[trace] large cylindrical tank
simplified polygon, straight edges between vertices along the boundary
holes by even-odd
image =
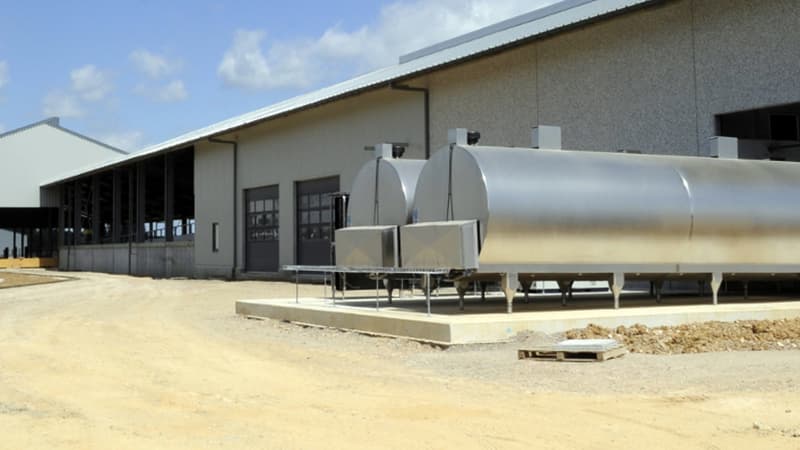
[[[417,180],[425,162],[424,160],[385,158],[377,158],[366,163],[360,170],[354,180],[350,195],[348,211],[349,221],[348,226],[395,225],[404,225],[410,222],[413,202]]]
[[[419,222],[476,219],[480,225],[480,270],[536,267],[537,271],[570,267],[602,266],[611,271],[614,264],[648,270],[682,271],[727,269],[764,271],[767,266],[796,265],[800,259],[800,163],[607,153],[543,150],[465,145],[442,149],[431,158],[419,176],[415,199]]]

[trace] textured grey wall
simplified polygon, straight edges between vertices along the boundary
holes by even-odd
[[[800,10],[796,0],[680,0],[660,3],[622,16],[565,32],[489,57],[437,72],[414,81],[431,88],[432,136],[435,148],[446,144],[446,129],[458,126],[481,130],[484,144],[529,146],[529,128],[537,123],[562,126],[564,148],[611,151],[633,149],[649,153],[708,155],[707,138],[715,134],[714,115],[727,112],[800,101]]]
[[[800,101],[800,9],[800,2],[793,0],[701,0],[694,0],[695,13],[698,93],[698,125],[701,139],[714,133],[713,116],[717,114]]]

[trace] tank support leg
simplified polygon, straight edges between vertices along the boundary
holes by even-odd
[[[721,272],[714,272],[711,276],[711,280],[710,285],[712,292],[713,305],[718,305],[718,297],[719,289],[721,285],[723,280],[723,276]]]
[[[379,288],[380,278],[377,278],[376,279],[375,287],[376,295],[375,299],[376,303],[376,311],[379,311],[380,309],[379,292]],[[376,276],[377,277],[377,273]]]
[[[425,288],[425,294],[426,302],[427,316],[431,316],[431,309],[430,286],[430,276],[429,272],[424,274]]]
[[[749,296],[749,283],[748,281],[744,281],[743,283],[744,293],[744,299],[747,300]]]
[[[392,303],[393,297],[393,291],[395,288],[393,279],[385,278],[383,280],[384,287],[387,291],[388,298],[388,302],[391,306]]]
[[[664,280],[656,280],[652,282],[651,283],[651,284],[655,293],[656,302],[659,304],[661,303],[662,296],[661,298],[663,288]]]
[[[529,303],[529,296],[533,282],[533,280],[527,277],[520,277],[519,281],[521,285],[524,295],[524,303]]]
[[[507,313],[512,313],[513,309],[513,300],[519,285],[518,276],[516,273],[505,273],[501,278],[501,287],[505,295],[507,302]]]
[[[620,295],[625,283],[624,273],[619,272],[612,274],[612,278],[609,283],[609,287],[612,292],[614,300],[614,309],[619,309],[620,305]]]
[[[486,282],[480,282],[481,300],[483,303],[486,299],[487,282],[486,284]]]
[[[558,280],[557,282],[561,295],[561,300],[562,306],[566,306],[567,302],[568,294],[571,300],[571,291],[572,281],[566,280]]]
[[[464,311],[464,301],[465,295],[469,287],[470,283],[468,281],[458,280],[455,281],[455,285],[459,299],[459,310]]]

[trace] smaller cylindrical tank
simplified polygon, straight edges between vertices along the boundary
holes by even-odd
[[[404,159],[392,158],[391,152],[380,154],[376,150],[376,159],[368,162],[364,165],[355,177],[350,194],[348,210],[348,226],[397,225],[403,225],[410,223],[413,203],[417,181],[425,162],[424,160]]]

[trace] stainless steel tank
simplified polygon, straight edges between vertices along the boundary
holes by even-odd
[[[424,165],[425,160],[400,159],[381,157],[366,163],[360,170],[354,180],[350,194],[348,217],[348,226],[397,225],[404,225],[410,222],[413,202],[418,177]]]
[[[750,272],[756,273],[798,271],[800,244],[800,164],[781,162],[548,150],[456,145],[438,151],[426,164],[419,177],[414,202],[419,222],[475,219],[479,222],[480,272],[550,273],[635,272],[651,273]]]

